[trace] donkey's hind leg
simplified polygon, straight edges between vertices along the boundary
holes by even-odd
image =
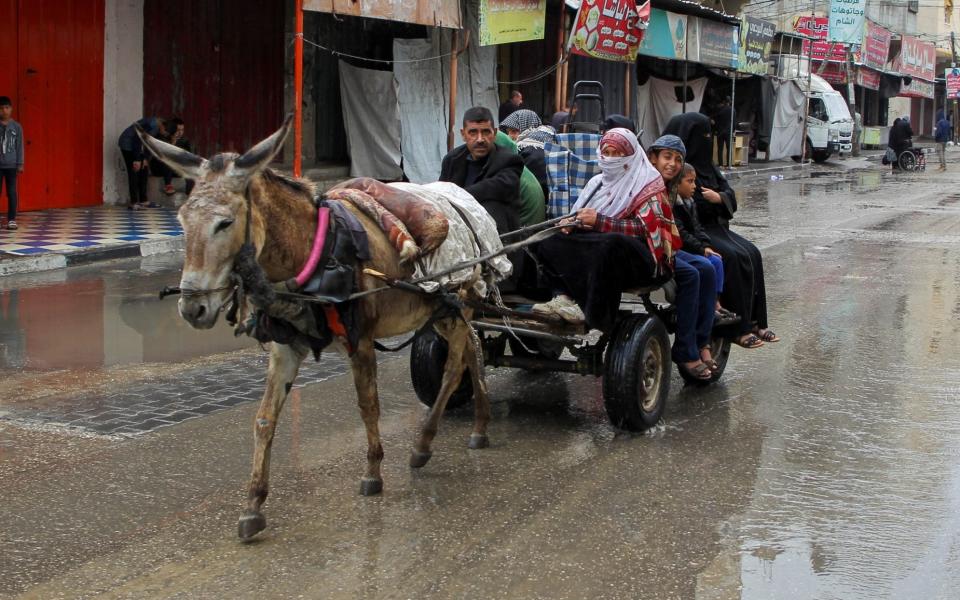
[[[357,350],[351,358],[351,363],[358,403],[366,430],[368,444],[366,472],[361,481],[361,494],[365,496],[381,493],[383,485],[381,471],[381,463],[384,456],[379,429],[380,409],[377,386],[377,365],[373,338],[363,338],[359,341]]]
[[[473,386],[475,419],[474,420],[474,428],[469,440],[468,447],[472,449],[481,449],[489,446],[489,440],[486,432],[491,414],[490,405],[483,370],[483,350],[479,338],[474,330],[468,324],[460,323],[467,332],[467,344],[464,355],[464,361],[469,370]]]
[[[269,486],[269,472],[271,448],[277,420],[299,370],[300,365],[307,353],[305,349],[272,343],[265,392],[256,417],[254,429],[255,437],[255,447],[252,473],[248,489],[248,506],[238,523],[238,534],[241,539],[248,540],[266,527],[266,520],[260,510],[268,494]]]
[[[448,321],[439,323],[435,326],[439,334],[446,339],[448,347],[447,359],[445,363],[441,386],[436,399],[422,428],[411,455],[410,466],[414,468],[420,468],[428,462],[432,455],[431,444],[438,430],[440,420],[444,412],[449,397],[460,384],[465,366],[463,359],[467,348],[469,331],[468,326],[458,321]]]

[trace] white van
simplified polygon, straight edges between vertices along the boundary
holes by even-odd
[[[841,155],[852,152],[852,136],[854,123],[845,99],[824,80],[813,73],[810,77],[810,90],[806,90],[806,80],[801,78],[797,82],[808,95],[809,109],[807,124],[807,138],[809,146],[809,154],[815,162],[825,162],[834,152]]]

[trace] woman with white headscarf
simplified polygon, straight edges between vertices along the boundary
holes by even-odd
[[[592,328],[608,331],[617,317],[622,292],[632,288],[664,282],[673,276],[675,251],[680,244],[662,177],[649,161],[632,131],[616,128],[607,132],[600,141],[599,154],[601,173],[590,180],[574,206],[577,212],[566,235],[556,235],[538,244],[536,251],[556,296],[551,301],[534,305],[533,310],[540,313],[555,314],[571,322],[585,322]]]

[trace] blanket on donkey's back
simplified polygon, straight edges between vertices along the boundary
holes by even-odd
[[[355,178],[340,183],[327,192],[326,196],[332,199],[347,200],[364,212],[380,225],[405,261],[414,259],[418,256],[429,254],[442,244],[447,235],[448,223],[442,211],[438,210],[433,204],[403,190],[393,187],[371,178]]]
[[[454,184],[446,182],[437,182],[424,185],[408,183],[390,183],[389,187],[401,190],[429,203],[445,215],[448,225],[448,231],[445,240],[436,250],[419,258],[414,278],[443,271],[460,263],[499,251],[503,247],[494,220],[484,208],[465,190]],[[459,270],[421,285],[425,290],[432,291],[441,286],[448,287],[461,284],[476,277],[475,290],[482,298],[487,295],[490,285],[509,276],[512,271],[512,263],[502,254],[485,262],[485,269],[478,265]]]

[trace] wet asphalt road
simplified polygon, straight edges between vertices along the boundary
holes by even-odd
[[[663,424],[644,435],[619,434],[606,423],[599,379],[498,370],[487,375],[495,408],[490,450],[468,451],[469,413],[446,416],[429,465],[415,473],[405,464],[422,410],[410,387],[406,357],[385,356],[380,365],[385,493],[373,499],[357,495],[366,443],[348,374],[312,370],[316,382],[296,389],[283,414],[273,455],[267,529],[257,543],[242,545],[235,538],[251,458],[254,402],[246,400],[136,435],[104,435],[56,422],[91,399],[182,382],[207,372],[210,386],[252,387],[233,364],[257,364],[261,353],[228,332],[191,332],[176,320],[174,301],[153,302],[153,290],[177,280],[175,258],[140,260],[0,281],[4,356],[0,356],[0,498],[4,525],[0,534],[0,597],[235,598],[957,598],[960,579],[960,171],[892,176],[875,168],[859,171],[823,170],[777,182],[756,179],[739,183],[738,230],[764,249],[771,325],[784,340],[755,351],[735,348],[722,382],[706,390],[685,388],[675,375]]]

